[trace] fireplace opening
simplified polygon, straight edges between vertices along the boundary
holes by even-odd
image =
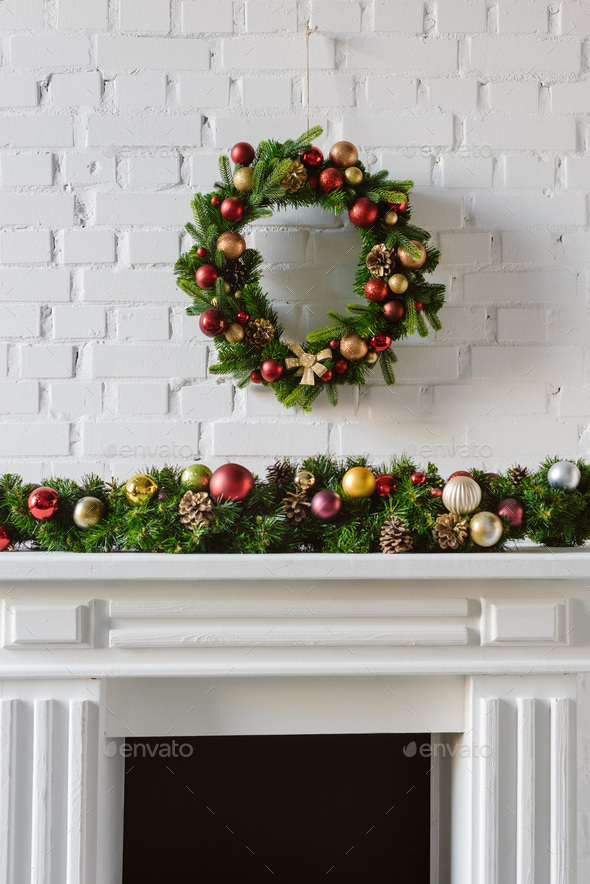
[[[430,734],[385,734],[214,736],[132,739],[120,746],[125,758],[125,781],[123,883],[202,880],[219,882],[275,880],[289,882],[335,881],[340,882],[408,882],[426,884],[430,881],[431,775]]]

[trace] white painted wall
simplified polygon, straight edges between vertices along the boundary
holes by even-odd
[[[318,452],[387,454],[405,449],[437,460],[442,468],[534,462],[546,453],[587,454],[588,272],[590,261],[586,182],[590,168],[587,140],[590,91],[586,72],[590,21],[586,2],[455,0],[322,0],[281,2],[202,0],[1,0],[0,131],[0,471],[15,470],[35,480],[43,473],[125,475],[144,465],[199,456],[212,465],[235,458],[259,470],[274,455]],[[336,411],[323,402],[309,417],[282,411],[269,391],[235,392],[231,382],[206,378],[207,346],[172,275],[193,190],[212,188],[218,155],[237,141],[296,135],[305,129],[303,24],[309,13],[320,32],[312,37],[312,120],[326,126],[322,149],[342,137],[358,143],[365,163],[415,180],[415,221],[432,230],[444,254],[438,278],[450,284],[443,331],[425,341],[410,340],[399,347],[398,386],[390,391],[377,380],[359,396],[349,390]],[[347,304],[359,238],[345,223],[314,212],[285,213],[247,237],[272,262],[266,277],[269,292],[280,303],[289,334],[299,338],[323,320],[326,309]]]

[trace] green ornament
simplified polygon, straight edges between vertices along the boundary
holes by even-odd
[[[188,466],[184,469],[181,475],[181,481],[182,485],[191,490],[196,492],[208,490],[209,482],[213,472],[209,468],[202,464],[195,463]]]

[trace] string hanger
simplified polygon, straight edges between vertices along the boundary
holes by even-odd
[[[306,44],[306,100],[307,122],[307,129],[309,132],[310,126],[310,63],[309,42],[310,36],[318,30],[318,25],[311,29],[309,19],[308,19],[305,26]]]

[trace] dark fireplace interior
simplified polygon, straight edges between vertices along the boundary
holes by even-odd
[[[428,734],[371,734],[365,735],[233,736],[130,740],[125,745],[126,756],[123,884],[145,884],[149,882],[254,882],[272,880],[302,884],[325,881],[377,884],[381,882],[428,884],[430,864],[430,771],[433,759],[415,748],[430,743]]]

